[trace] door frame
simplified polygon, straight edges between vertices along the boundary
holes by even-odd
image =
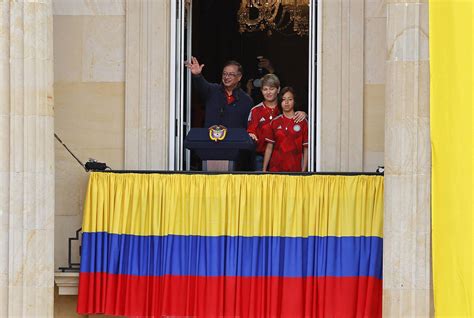
[[[183,137],[190,130],[191,108],[191,75],[189,70],[184,67],[185,56],[191,56],[192,42],[192,0],[173,0],[170,6],[171,13],[170,18],[170,52],[169,56],[170,74],[169,145],[168,169],[178,171],[189,170],[190,158],[189,150],[183,150]],[[308,112],[309,118],[316,118],[309,121],[308,150],[308,171],[313,172],[321,171],[321,86],[322,26],[322,0],[310,0],[309,33],[309,55],[308,64],[309,68],[308,85]],[[182,119],[185,112],[187,123]],[[185,27],[185,19],[188,23],[188,28]]]

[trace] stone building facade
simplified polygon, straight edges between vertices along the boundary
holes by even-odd
[[[0,214],[0,317],[74,317],[76,298],[74,293],[77,276],[55,274],[57,268],[67,264],[67,239],[81,226],[83,198],[88,176],[53,137],[56,132],[84,162],[90,157],[106,162],[115,169],[169,169],[169,121],[170,97],[170,90],[171,2],[164,0],[5,0],[0,2]],[[430,250],[430,181],[428,11],[428,0],[318,0],[322,18],[321,29],[318,34],[321,38],[321,167],[323,171],[373,171],[377,165],[385,163],[384,276],[384,315],[392,317],[431,316],[433,312]]]

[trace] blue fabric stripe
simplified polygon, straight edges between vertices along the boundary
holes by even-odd
[[[243,276],[247,277],[260,276],[308,277],[334,276],[338,277],[357,276],[370,276],[382,279],[382,250],[383,240],[378,237],[311,237],[305,238],[283,237],[241,237],[219,236],[215,237],[197,236],[141,236],[96,232],[83,233],[82,241],[81,272],[103,272],[111,274],[122,274],[146,276],[178,275],[201,276]]]

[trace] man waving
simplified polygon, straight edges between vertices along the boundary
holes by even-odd
[[[253,101],[240,87],[239,83],[242,77],[242,66],[237,62],[232,60],[225,63],[222,73],[222,79],[221,83],[210,83],[201,75],[204,64],[200,64],[196,58],[192,57],[190,62],[185,63],[186,67],[190,69],[193,76],[193,83],[201,96],[205,102],[205,127],[209,127],[213,125],[222,125],[228,128],[247,128],[247,121],[250,110],[253,105]]]

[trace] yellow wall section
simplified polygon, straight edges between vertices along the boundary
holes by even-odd
[[[430,5],[430,49],[431,71],[431,131],[433,164],[432,175],[432,225],[433,247],[433,270],[435,313],[437,317],[474,317],[474,288],[473,271],[474,267],[473,196],[473,132],[472,92],[474,88],[472,79],[473,69],[473,19],[474,1],[463,0],[453,1],[431,0]]]

